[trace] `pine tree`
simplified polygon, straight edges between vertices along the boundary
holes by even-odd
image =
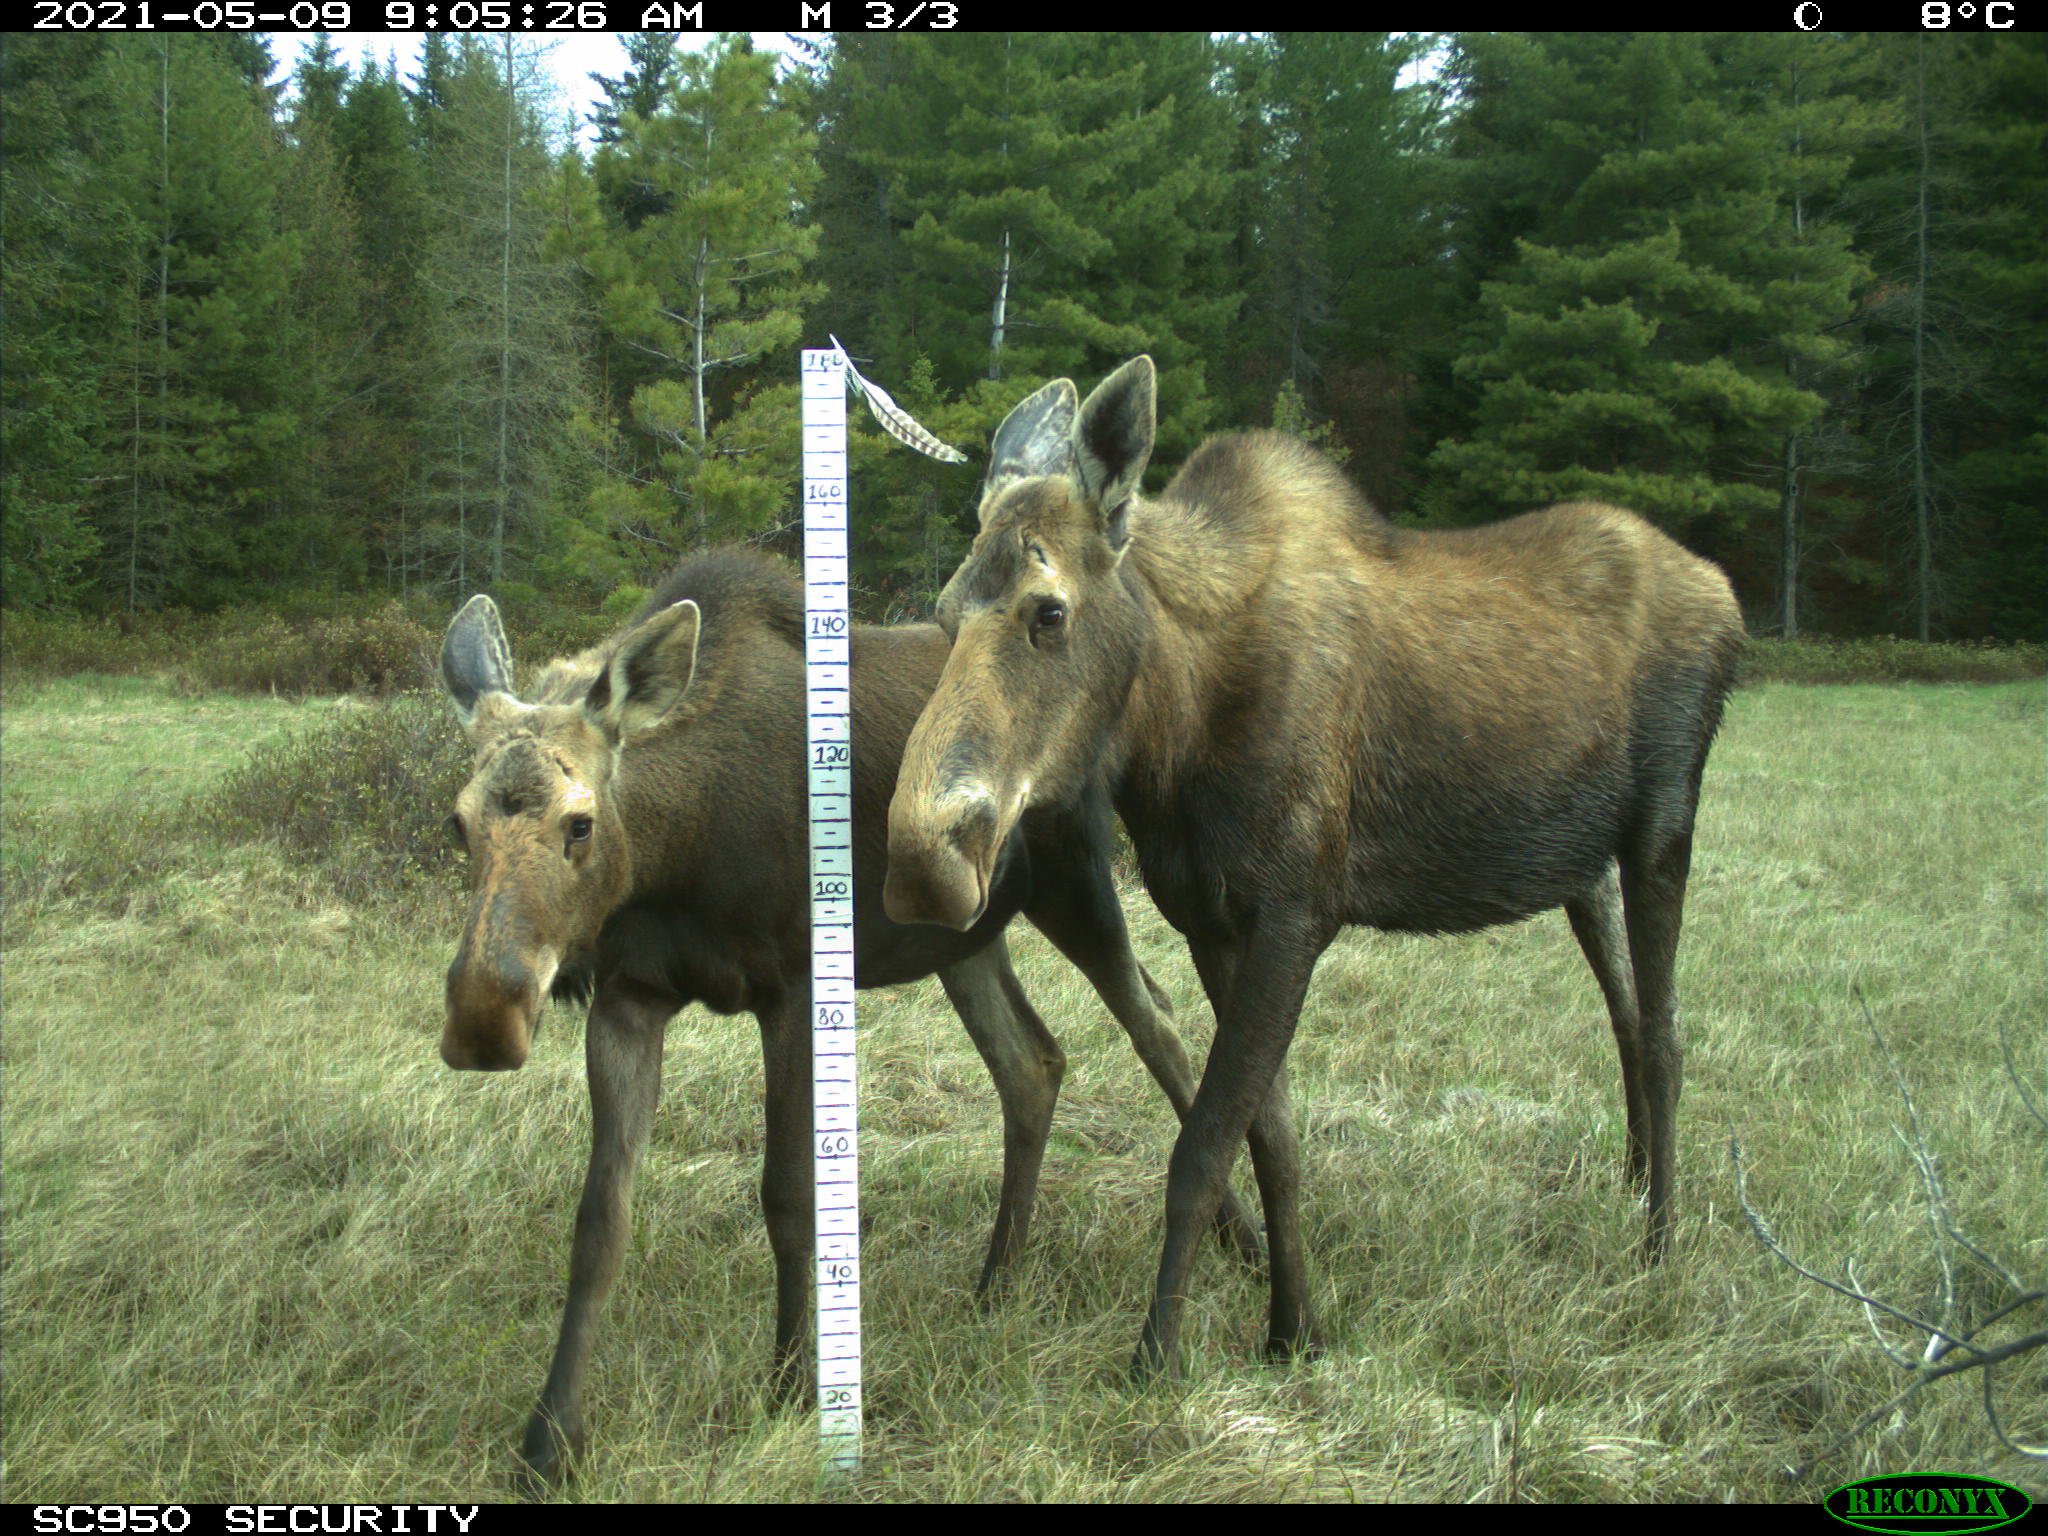
[[[792,505],[797,456],[796,390],[788,353],[817,290],[801,274],[816,245],[815,230],[793,214],[817,176],[808,129],[776,84],[772,61],[739,38],[723,38],[701,54],[679,55],[657,112],[622,116],[619,139],[599,149],[589,178],[570,171],[565,194],[573,226],[566,239],[589,275],[610,344],[605,392],[617,409],[617,430],[637,445],[627,485],[614,480],[596,489],[603,522],[660,558],[709,539],[762,534],[778,526]]]

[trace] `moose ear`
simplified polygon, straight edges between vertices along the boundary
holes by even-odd
[[[488,692],[513,692],[512,658],[497,608],[490,597],[479,593],[470,599],[452,621],[442,648],[440,665],[442,678],[465,730],[473,725],[479,699]]]
[[[1156,432],[1156,371],[1149,354],[1130,360],[1097,386],[1079,410],[1073,441],[1073,475],[1086,497],[1097,507],[1105,535],[1113,547],[1121,548],[1125,538],[1124,517],[1149,461]]]
[[[584,702],[586,716],[617,743],[656,727],[683,698],[693,678],[702,615],[694,601],[684,600],[666,608],[628,634],[588,692]]]
[[[1059,379],[1045,385],[1014,407],[992,435],[989,467],[980,503],[983,514],[1002,490],[1022,479],[1067,473],[1071,462],[1073,426],[1078,396],[1074,384],[1069,379]]]

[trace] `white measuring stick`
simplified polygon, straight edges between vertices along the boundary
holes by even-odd
[[[803,350],[801,365],[812,959],[813,1103],[816,1211],[818,1394],[821,1447],[828,1475],[849,1475],[859,1464],[861,1436],[861,1354],[852,845],[851,690],[844,353],[835,348]]]
[[[861,1350],[852,839],[851,693],[846,426],[847,385],[858,387],[878,423],[895,438],[942,462],[965,462],[965,456],[930,434],[878,386],[860,376],[835,338],[832,349],[804,349],[801,364],[808,786],[812,936],[813,1124],[820,1438],[827,1476],[845,1477],[858,1468],[861,1446]]]

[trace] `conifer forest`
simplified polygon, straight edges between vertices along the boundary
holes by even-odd
[[[436,625],[474,590],[568,611],[624,613],[681,553],[727,539],[793,553],[800,543],[797,352],[839,336],[862,371],[971,463],[922,459],[852,416],[856,603],[874,620],[921,615],[967,546],[989,430],[1024,393],[1063,375],[1083,389],[1138,352],[1160,366],[1154,491],[1207,433],[1271,425],[1315,440],[1399,523],[1457,527],[1583,496],[1630,506],[1731,573],[1753,634],[2036,640],[2048,635],[2047,37],[2034,35],[1149,33],[839,35],[780,56],[734,36],[687,48],[672,34],[635,34],[586,123],[556,96],[533,37],[431,35],[416,66],[346,66],[324,37],[289,64],[263,35],[14,33],[0,40],[4,159],[4,588],[7,607],[114,615],[276,603],[402,601]]]

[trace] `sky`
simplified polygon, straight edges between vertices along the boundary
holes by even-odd
[[[524,42],[552,45],[547,61],[561,97],[560,108],[574,111],[578,139],[587,146],[595,141],[588,117],[601,90],[589,77],[593,72],[619,79],[629,66],[617,33],[523,32],[516,34]],[[369,62],[396,57],[402,82],[415,76],[425,33],[335,32],[326,35],[342,61],[354,70]],[[311,34],[270,34],[271,49],[283,70],[289,73],[312,40]],[[756,47],[769,52],[788,52],[787,33],[752,33]],[[712,33],[684,33],[680,42],[684,48],[700,47],[712,40]]]

